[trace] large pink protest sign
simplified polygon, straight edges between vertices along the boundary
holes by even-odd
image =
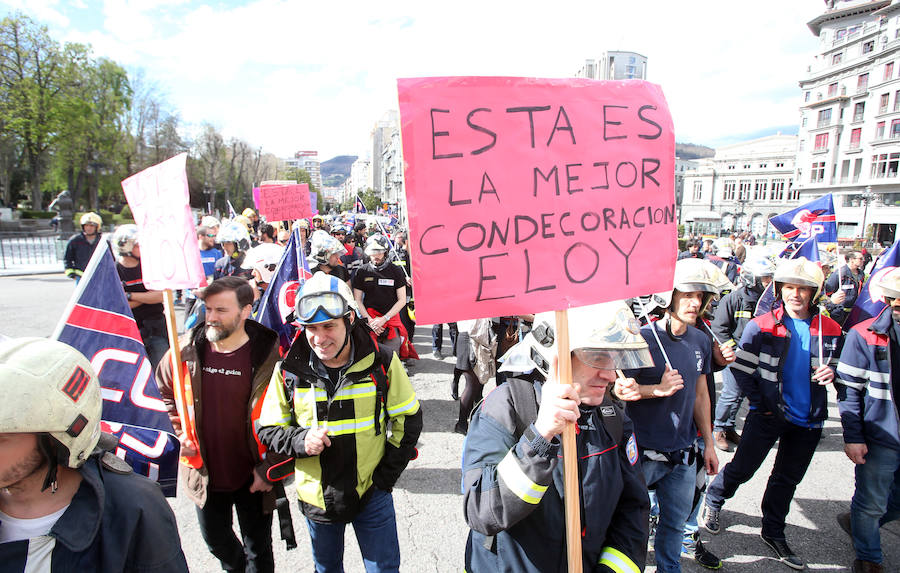
[[[641,81],[609,81],[483,77],[400,79],[398,83],[416,301],[417,319],[424,323],[441,323],[470,318],[511,315],[569,308],[671,289],[676,247],[673,124],[660,86]]]
[[[146,287],[152,290],[193,288],[206,285],[206,279],[201,262],[193,216],[190,209],[188,184],[185,170],[187,153],[182,153],[155,166],[146,169],[121,182],[127,200],[139,229],[143,281]]]
[[[305,184],[277,185],[268,185],[260,187],[259,196],[259,213],[265,216],[268,221],[289,220],[305,218],[309,218],[313,215],[311,211],[309,185]]]

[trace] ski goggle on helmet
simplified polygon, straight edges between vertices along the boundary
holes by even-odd
[[[343,280],[323,272],[318,272],[304,283],[296,303],[295,314],[297,322],[303,325],[313,325],[348,316],[355,310],[355,303],[349,287]]]

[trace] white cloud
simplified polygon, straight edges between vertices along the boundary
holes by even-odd
[[[257,0],[236,6],[191,5],[184,0],[104,0],[102,20],[89,29],[68,27],[54,0],[43,0],[44,10],[56,10],[54,23],[68,38],[92,43],[96,53],[147,70],[147,75],[161,83],[186,122],[211,121],[227,132],[284,155],[301,148],[319,149],[323,157],[365,149],[373,123],[389,108],[396,108],[396,78],[423,75],[508,75],[562,77],[572,74],[585,60],[611,48],[637,51],[649,57],[649,79],[663,86],[674,118],[677,139],[702,143],[766,127],[797,123],[799,98],[798,79],[815,52],[817,41],[804,24],[825,9],[820,0],[761,0],[751,5],[709,0],[686,3],[652,0],[638,4],[597,1],[547,3],[531,0],[509,3],[461,0],[449,5],[404,0],[388,3]],[[28,0],[28,11],[37,15],[36,0]]]
[[[70,22],[68,18],[58,8],[59,4],[59,0],[5,0],[1,3],[9,7],[10,11],[20,11],[30,15],[34,18],[42,23],[53,26],[64,27],[68,26]]]

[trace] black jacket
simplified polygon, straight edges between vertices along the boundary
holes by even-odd
[[[77,233],[71,237],[66,247],[64,258],[66,276],[70,278],[80,277],[88,264],[93,253],[96,248],[100,243],[102,236],[99,232],[96,239],[93,243],[88,242],[83,233]]]
[[[54,544],[49,573],[98,571],[106,573],[125,572],[187,572],[188,568],[181,547],[175,516],[156,483],[132,473],[129,468],[110,470],[95,454],[79,470],[83,480],[69,506],[49,532]],[[25,571],[29,558],[29,546],[38,540],[33,539],[0,544],[0,567],[4,571]],[[113,463],[109,466],[116,469],[118,464]],[[107,452],[103,456],[113,456]]]

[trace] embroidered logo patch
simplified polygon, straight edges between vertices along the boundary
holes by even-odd
[[[632,434],[629,438],[626,445],[626,453],[629,461],[632,466],[636,464],[638,460],[638,451],[634,434]]]

